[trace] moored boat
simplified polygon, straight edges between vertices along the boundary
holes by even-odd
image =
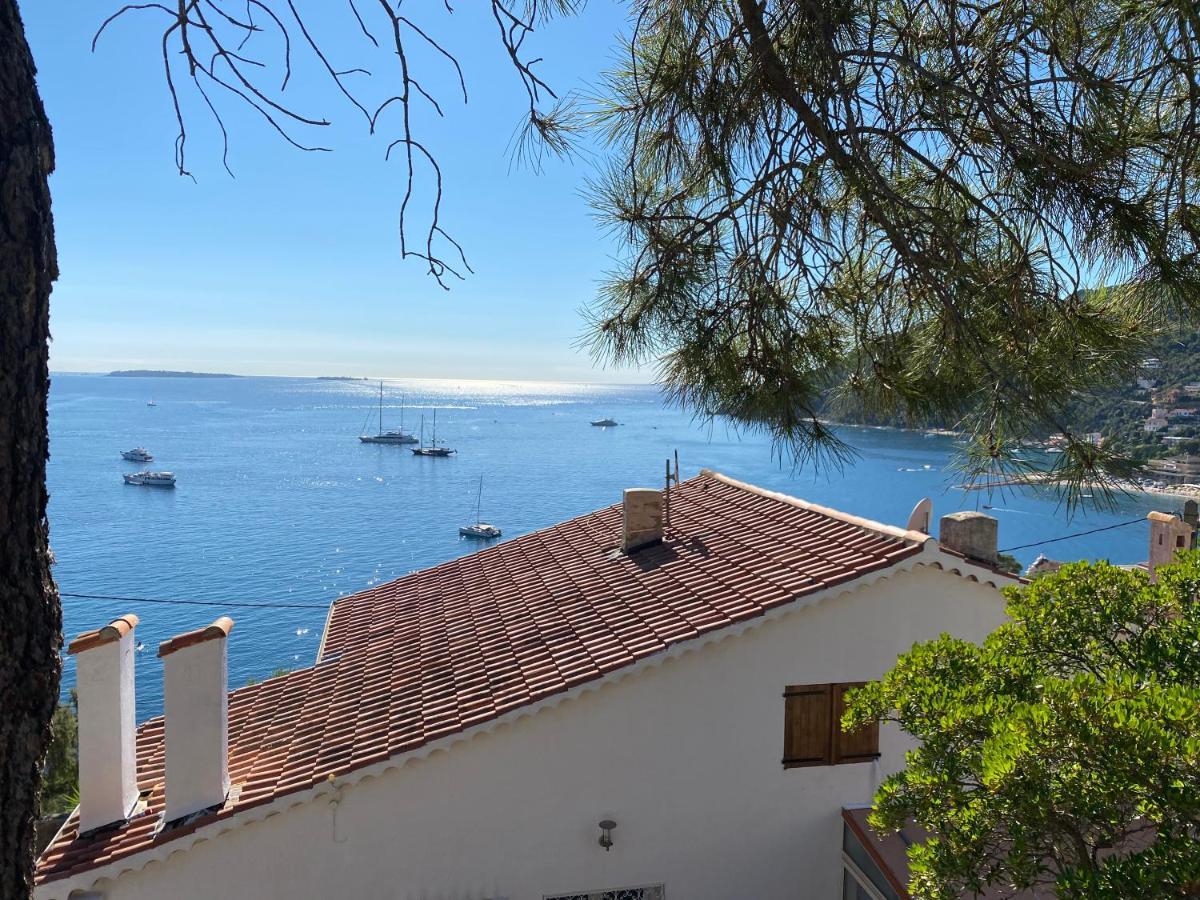
[[[494,539],[502,536],[501,530],[496,526],[482,522],[480,517],[482,485],[483,480],[481,475],[477,494],[476,513],[476,522],[469,525],[460,526],[459,531],[460,536],[477,539]]]
[[[612,427],[620,424],[611,418],[605,418],[590,422],[591,426],[600,427]]]
[[[124,482],[128,484],[155,487],[175,487],[176,479],[172,472],[154,472],[146,470],[135,473],[127,473],[123,475]]]
[[[379,393],[379,429],[376,435],[360,435],[359,440],[364,443],[403,445],[419,443],[417,437],[403,430],[403,402],[401,406],[400,428],[396,430],[384,431],[382,427],[383,415],[383,382],[380,380]]]
[[[471,525],[461,526],[459,532],[461,536],[479,539],[492,539],[501,537],[503,532],[497,527],[487,523],[480,522]]]
[[[421,424],[421,435],[420,446],[411,448],[411,452],[415,455],[427,457],[447,457],[457,452],[455,450],[447,447],[438,447],[436,437],[436,408],[434,411],[432,437],[430,445],[424,445],[424,420],[422,415]]]
[[[137,447],[130,450],[121,452],[121,457],[127,461],[140,462],[148,462],[153,460],[153,456],[144,447]]]

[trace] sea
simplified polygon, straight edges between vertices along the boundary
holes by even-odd
[[[986,506],[999,520],[1000,544],[1027,565],[1041,552],[1058,559],[1105,558],[1122,564],[1146,559],[1147,529],[1139,523],[1031,547],[1023,546],[1114,525],[1179,505],[1173,498],[1139,495],[1123,499],[1115,510],[1067,512],[1052,490],[1024,487],[990,495],[956,488],[954,436],[851,426],[840,432],[857,456],[839,468],[791,460],[762,433],[738,431],[722,421],[704,422],[667,403],[657,387],[500,381],[386,380],[383,384],[383,427],[431,433],[435,411],[438,441],[458,451],[450,458],[416,458],[407,447],[360,443],[358,435],[379,430],[380,382],[267,377],[197,378],[53,374],[50,395],[49,515],[56,581],[65,595],[63,601],[65,639],[129,612],[138,614],[137,696],[139,720],[162,712],[162,672],[156,653],[159,642],[228,614],[236,621],[229,642],[230,687],[313,662],[331,601],[479,549],[479,543],[458,536],[458,526],[475,521],[477,496],[483,520],[501,527],[504,541],[620,501],[623,488],[663,486],[666,462],[677,454],[682,478],[708,470],[901,527],[920,498],[932,497],[935,515]],[[121,474],[142,468],[119,454],[137,445],[151,450],[154,469],[175,472],[176,489],[126,486]],[[63,691],[74,683],[74,662],[65,657]],[[614,418],[616,427],[592,427],[591,420]]]

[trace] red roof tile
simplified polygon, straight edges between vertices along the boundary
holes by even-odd
[[[674,644],[755,616],[807,594],[887,566],[918,552],[925,536],[877,525],[761,491],[706,472],[672,491],[668,540],[627,554],[620,553],[621,509],[618,504],[338,600],[332,608],[316,665],[231,692],[229,705],[230,797],[224,807],[181,828],[159,831],[164,801],[164,731],[161,717],[142,724],[138,734],[138,776],[147,810],[123,825],[80,837],[75,813],[38,861],[37,882],[54,881],[147,849],[244,810],[476,725],[663,651]]]

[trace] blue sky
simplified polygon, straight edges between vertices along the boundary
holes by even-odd
[[[453,70],[425,51],[412,50],[415,69],[446,110],[444,120],[420,107],[415,126],[443,167],[446,184],[443,217],[477,272],[444,293],[414,261],[401,262],[397,226],[404,168],[382,157],[395,123],[371,139],[362,118],[318,72],[313,57],[294,45],[295,76],[284,97],[290,105],[332,120],[331,128],[295,132],[297,137],[333,147],[333,153],[303,153],[290,148],[254,113],[227,97],[218,101],[231,136],[232,179],[222,170],[219,132],[193,92],[181,87],[189,122],[188,164],[197,181],[179,177],[173,165],[174,120],[162,73],[160,13],[132,13],[109,28],[92,54],[91,35],[118,1],[40,0],[21,4],[56,142],[58,167],[52,181],[61,273],[52,300],[51,368],[72,372],[144,367],[287,375],[319,374],[628,381],[650,380],[647,372],[598,368],[574,343],[585,329],[578,310],[589,303],[615,248],[599,230],[581,193],[597,149],[572,162],[549,161],[541,175],[511,167],[508,146],[525,100],[482,0],[466,0],[449,16],[432,0],[410,7],[461,61],[470,99],[463,107]],[[588,91],[616,56],[615,34],[625,27],[622,3],[594,0],[579,18],[550,22],[531,39],[544,76],[559,92]],[[374,51],[358,30],[347,4],[325,0],[296,3],[335,67],[365,66],[375,73],[363,95],[382,98],[395,79],[395,57]]]

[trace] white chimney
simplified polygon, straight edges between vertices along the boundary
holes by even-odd
[[[139,621],[136,615],[128,614],[99,629],[80,634],[68,647],[68,652],[76,657],[78,710],[79,795],[80,799],[79,829],[81,833],[127,819],[137,802],[136,753],[134,630]]]
[[[229,617],[221,617],[208,627],[177,636],[161,644],[159,652],[164,668],[166,821],[171,822],[190,814],[223,804],[229,789],[228,745],[227,637],[234,624]]]
[[[630,488],[623,491],[623,531],[621,549],[627,553],[647,545],[661,541],[663,536],[662,492],[656,489],[638,488]]]

